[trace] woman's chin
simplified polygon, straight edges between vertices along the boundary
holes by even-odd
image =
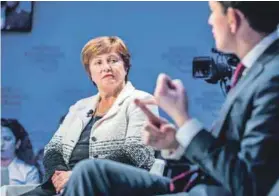
[[[105,87],[109,87],[110,88],[118,83],[114,80],[112,79],[108,79],[103,81],[103,86]]]
[[[102,84],[102,89],[110,89],[108,90],[114,89],[118,86],[117,85],[116,81],[104,81]]]

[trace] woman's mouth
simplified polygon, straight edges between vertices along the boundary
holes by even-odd
[[[103,78],[112,77],[114,76],[111,74],[107,74],[103,76]]]

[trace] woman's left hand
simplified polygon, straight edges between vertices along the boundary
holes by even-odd
[[[56,193],[60,193],[60,192],[64,187],[68,181],[71,175],[72,171],[62,171],[56,170],[51,179],[56,191]]]

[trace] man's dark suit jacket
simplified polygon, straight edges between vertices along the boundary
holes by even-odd
[[[236,86],[228,93],[227,98],[222,108],[217,124],[212,133],[205,130],[203,130],[196,135],[186,150],[184,156],[193,163],[198,165],[207,180],[203,181],[207,187],[209,181],[215,181],[217,186],[222,187],[230,194],[240,196],[266,196],[279,177],[279,40],[276,40],[259,58],[248,71],[246,75],[242,77]],[[207,195],[221,195],[217,193]]]

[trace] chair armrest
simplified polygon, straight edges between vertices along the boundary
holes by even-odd
[[[152,174],[159,175],[159,176],[163,176],[164,170],[166,165],[166,161],[161,159],[155,159],[155,161],[151,168],[149,172]]]

